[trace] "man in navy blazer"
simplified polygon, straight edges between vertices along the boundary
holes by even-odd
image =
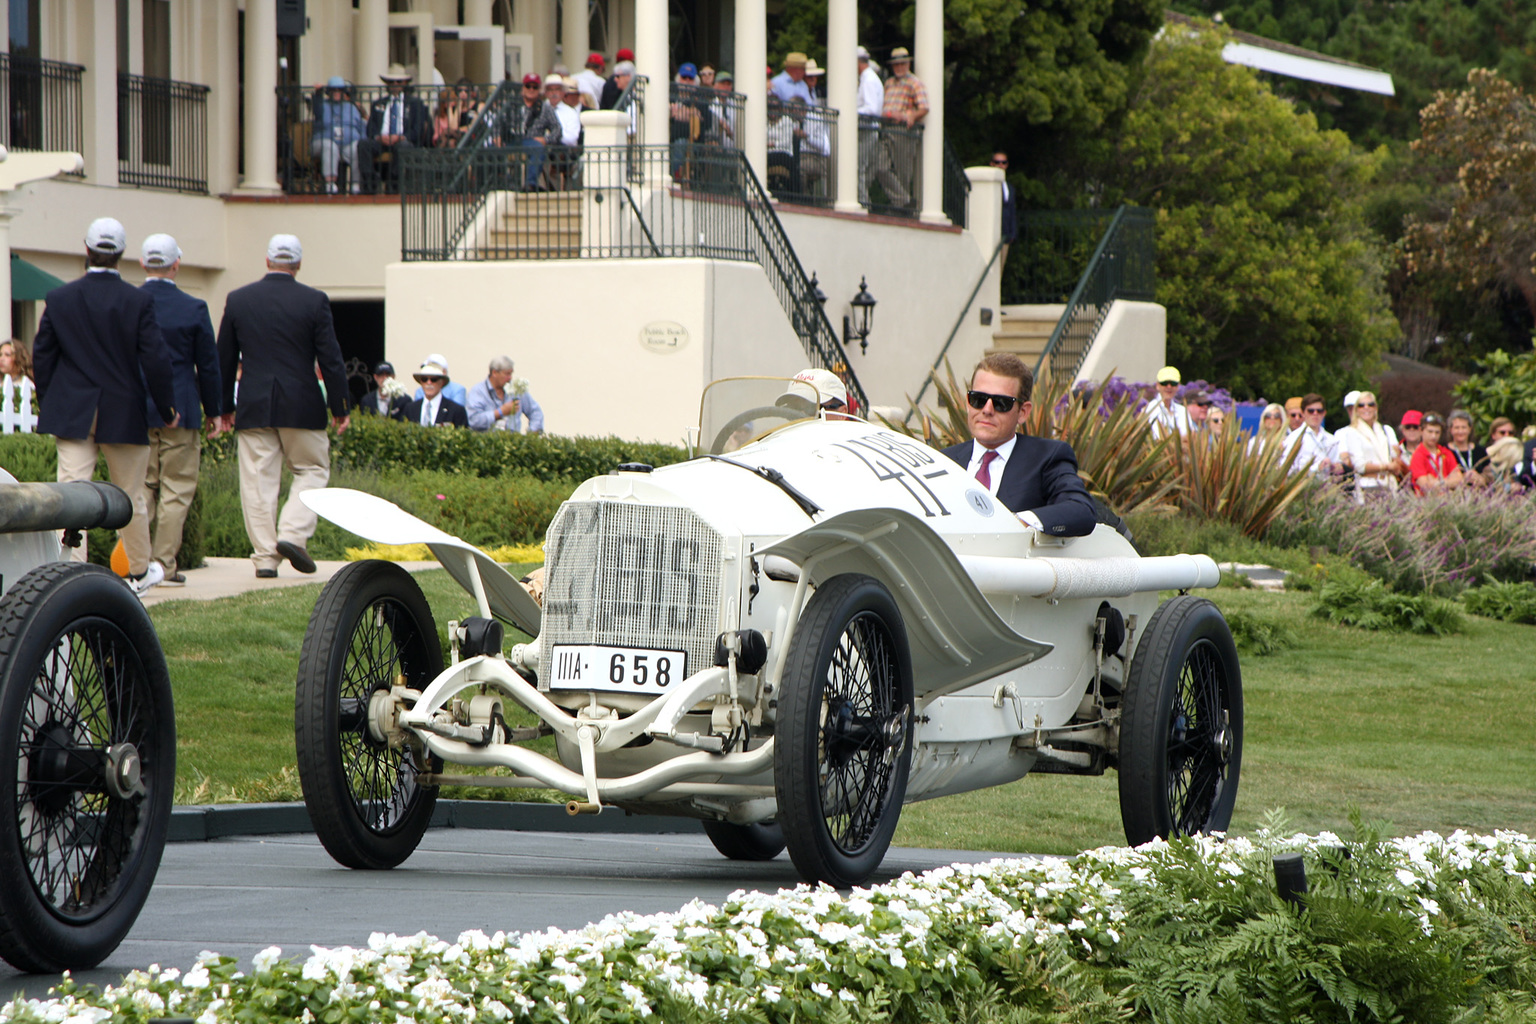
[[[201,412],[213,419],[222,412],[220,374],[214,334],[207,303],[181,291],[175,282],[182,254],[175,239],[167,234],[153,234],[142,243],[140,261],[147,277],[142,289],[154,299],[155,311],[167,348],[176,407],[183,413],[180,426],[168,427],[151,404],[145,411],[149,425],[150,453],[146,479],[147,502],[153,526],[152,557],[164,567],[166,586],[185,585],[185,576],[178,569],[178,555],[182,543],[185,521],[199,481]]]
[[[1018,434],[1018,428],[1032,408],[1033,372],[1012,353],[994,353],[983,358],[973,373],[968,398],[967,418],[973,441],[947,448],[943,452],[970,473],[1025,524],[1052,536],[1084,536],[1094,531],[1098,511],[1078,474],[1075,454],[1065,442]]]
[[[421,385],[422,396],[412,400],[406,408],[402,418],[406,422],[426,426],[451,426],[468,428],[469,424],[466,407],[445,395],[445,388],[449,381],[446,368],[429,357],[412,376]]]
[[[34,347],[34,373],[40,409],[36,431],[56,436],[59,482],[91,480],[99,452],[105,457],[110,481],[129,496],[135,513],[120,533],[129,562],[130,584],[140,593],[164,579],[164,570],[152,558],[144,483],[149,452],[145,389],[164,422],[179,423],[169,364],[152,297],[122,280],[116,267],[127,242],[122,224],[112,218],[99,218],[90,225],[86,238],[87,274],[48,293]],[[85,544],[73,549],[73,560],[85,561]]]
[[[228,294],[218,337],[224,410],[218,430],[237,430],[242,508],[257,578],[275,578],[279,562],[285,558],[300,573],[314,573],[316,566],[306,548],[319,520],[298,498],[303,491],[327,486],[330,468],[327,405],[339,433],[347,430],[349,388],[326,294],[297,282],[303,247],[294,235],[273,235],[267,250],[267,275]],[[279,517],[277,502],[284,465],[294,477]],[[316,375],[317,363],[326,386],[323,395]],[[235,401],[237,369],[239,373],[238,405]]]

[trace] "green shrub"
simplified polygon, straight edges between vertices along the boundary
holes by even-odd
[[[642,462],[656,467],[686,460],[686,452],[679,446],[626,441],[615,438],[582,438],[494,431],[483,433],[461,429],[429,429],[370,416],[355,417],[349,430],[332,441],[333,464],[342,467],[388,473],[430,469],[482,477],[525,476],[541,480],[580,480],[607,473],[623,462]]]
[[[1483,358],[1480,370],[1455,386],[1454,391],[1459,403],[1481,423],[1486,424],[1496,417],[1505,416],[1518,423],[1529,423],[1536,419],[1536,350],[1516,355],[1496,349]]]
[[[53,436],[46,435],[17,433],[9,435],[0,435],[0,467],[8,471],[20,482],[51,482],[57,479],[57,466],[56,447]]]
[[[1223,613],[1239,651],[1243,655],[1268,656],[1295,647],[1298,639],[1294,631],[1286,625],[1276,620],[1244,611],[1234,611]]]
[[[1313,614],[1334,623],[1372,630],[1388,630],[1435,635],[1463,631],[1464,619],[1453,603],[1426,595],[1408,595],[1389,590],[1378,579],[1363,583],[1334,582],[1324,585],[1319,592],[1319,603],[1314,607]]]
[[[1536,584],[1529,582],[1495,582],[1464,591],[1461,596],[1462,603],[1472,614],[1514,623],[1536,624]]]

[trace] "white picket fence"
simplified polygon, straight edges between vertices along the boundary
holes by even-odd
[[[34,432],[37,421],[34,405],[35,387],[29,379],[22,378],[18,384],[7,377],[0,377],[0,431],[5,434]]]

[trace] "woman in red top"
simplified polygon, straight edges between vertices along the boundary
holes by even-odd
[[[1444,420],[1438,413],[1425,413],[1422,419],[1422,437],[1420,445],[1415,449],[1410,466],[1410,475],[1415,491],[1422,494],[1458,487],[1463,484],[1463,474],[1454,456],[1439,443],[1444,430]]]

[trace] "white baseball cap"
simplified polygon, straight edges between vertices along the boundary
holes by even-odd
[[[1345,395],[1343,404],[1346,411],[1353,408],[1361,393],[1359,390],[1352,390]]]
[[[438,353],[431,353],[426,356],[425,362],[433,363],[440,367],[444,375],[448,375],[449,369],[449,363],[445,356]]]
[[[183,254],[174,238],[168,234],[159,233],[146,237],[141,247],[141,261],[146,267],[155,268],[169,267],[181,259]]]
[[[794,396],[824,407],[833,401],[843,406],[847,406],[847,394],[846,387],[842,380],[828,370],[819,368],[810,368],[797,373],[785,392],[785,396]]]
[[[89,225],[85,240],[86,246],[93,251],[104,254],[121,254],[126,248],[126,234],[123,225],[115,218],[103,217],[95,220]]]
[[[285,265],[299,264],[302,260],[302,247],[300,241],[294,234],[276,234],[270,239],[267,251],[267,259],[274,264]]]

